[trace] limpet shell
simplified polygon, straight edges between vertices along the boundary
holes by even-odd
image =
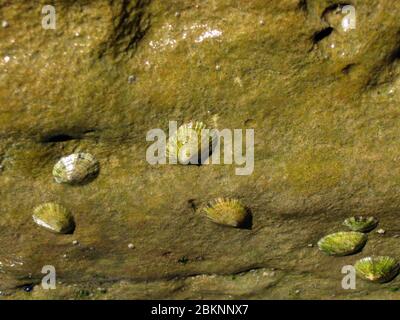
[[[394,278],[398,274],[400,266],[397,261],[393,258],[388,256],[379,256],[375,257],[368,257],[361,259],[356,262],[354,266],[358,275],[364,279],[369,281],[383,283],[388,282]]]
[[[228,199],[218,198],[203,209],[207,217],[214,222],[218,224],[234,227],[241,227],[246,221],[248,217],[248,210],[238,200],[234,199]]]
[[[367,241],[367,235],[363,233],[351,231],[349,232],[339,232],[327,235],[318,241],[318,246],[320,250],[329,255],[334,256],[341,256],[350,255],[358,252],[363,248]]]
[[[213,137],[211,132],[206,133],[205,131],[203,136],[201,131],[207,129],[203,122],[196,121],[192,121],[179,127],[175,133],[169,137],[166,148],[166,158],[173,157],[177,159],[178,163],[183,164],[200,164],[208,158],[212,149],[212,143],[216,141]]]
[[[99,171],[99,163],[91,154],[87,153],[75,153],[61,158],[55,165],[53,169],[53,174],[54,178],[57,183],[76,184],[82,184],[88,182],[96,177]]]
[[[56,203],[51,202],[49,203],[45,203],[36,207],[33,214],[32,218],[36,224],[49,230],[56,233],[68,233],[74,230],[75,225],[73,217],[71,213],[64,207]]]
[[[368,217],[359,216],[355,216],[346,219],[343,224],[353,231],[364,232],[368,232],[374,229],[378,224],[378,219],[372,216]]]

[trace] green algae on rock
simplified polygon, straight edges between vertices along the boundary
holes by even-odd
[[[55,165],[53,169],[53,174],[54,178],[57,183],[76,184],[83,184],[90,181],[96,177],[99,171],[99,163],[91,154],[87,153],[75,153],[68,156],[61,158]]]
[[[320,250],[329,255],[334,256],[343,256],[350,255],[356,253],[362,249],[366,243],[368,237],[363,233],[351,231],[352,232],[339,232],[327,235],[318,241],[318,246]]]
[[[368,257],[358,260],[355,264],[355,268],[358,275],[364,279],[369,281],[383,283],[391,281],[394,277],[398,274],[400,266],[394,258],[386,256],[378,256],[376,257]]]
[[[214,222],[218,224],[234,227],[239,227],[243,226],[246,221],[248,217],[248,212],[246,208],[236,199],[228,199],[218,198],[207,206],[204,210],[208,218]]]
[[[362,232],[368,232],[374,229],[378,224],[378,219],[374,217],[370,216],[372,217],[354,216],[356,217],[351,217],[346,219],[343,224],[353,231]]]
[[[46,229],[56,233],[69,233],[73,231],[75,226],[73,217],[71,213],[64,207],[56,203],[51,202],[40,205],[34,209],[33,218],[34,222],[40,226],[46,228]]]

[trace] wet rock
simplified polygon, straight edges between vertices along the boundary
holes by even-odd
[[[97,288],[113,281],[106,294],[109,298],[235,298],[286,298],[299,287],[303,298],[393,298],[393,294],[379,287],[371,287],[355,292],[339,290],[338,276],[331,275],[343,266],[344,260],[325,256],[307,248],[308,243],[339,227],[344,218],[359,212],[390,223],[391,230],[400,230],[398,189],[400,178],[398,117],[400,100],[399,29],[400,2],[390,0],[352,0],[357,16],[356,29],[341,30],[342,14],[329,9],[333,1],[265,0],[244,1],[222,0],[211,2],[145,0],[127,1],[60,1],[56,0],[57,28],[45,31],[41,25],[41,5],[23,1],[9,1],[1,6],[1,18],[10,24],[0,30],[0,155],[4,169],[0,178],[1,208],[0,241],[14,244],[0,248],[0,275],[1,291],[26,296],[19,286],[22,278],[34,270],[39,273],[43,265],[54,263],[65,278],[65,290],[32,291],[33,298],[77,298],[76,290],[85,290],[86,282]],[[167,132],[169,119],[185,123],[194,119],[212,124],[216,128],[238,129],[243,127],[255,129],[255,169],[251,176],[235,176],[234,165],[181,166],[171,165],[150,166],[146,160],[146,132],[158,127]],[[42,232],[27,222],[33,207],[50,199],[65,204],[80,220],[74,236],[94,249],[90,254],[70,245],[73,239]],[[221,196],[241,199],[253,209],[253,229],[223,228],[204,221],[186,202],[193,198],[200,204]],[[73,186],[52,183],[52,167],[62,156],[89,150],[101,162],[101,173],[92,184]],[[258,277],[251,272],[232,280],[230,276],[258,266],[272,266],[279,270],[275,277]],[[381,255],[400,256],[398,245],[381,243]],[[11,267],[3,259],[14,254],[24,258],[24,265]],[[176,261],[185,253],[194,259],[184,266]],[[189,274],[217,274],[215,278],[192,279]],[[133,253],[127,249],[127,242],[138,244]],[[130,74],[139,79],[132,84],[128,81]],[[78,288],[67,289],[71,283],[80,283]],[[369,255],[374,244],[363,249]],[[198,256],[206,256],[204,261],[193,260]],[[378,240],[398,241],[390,237]]]

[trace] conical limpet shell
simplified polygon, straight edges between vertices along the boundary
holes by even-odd
[[[362,249],[366,243],[367,239],[367,235],[363,233],[351,231],[349,232],[341,232],[330,234],[324,237],[318,241],[318,246],[320,250],[329,255],[336,256],[341,256],[350,255],[356,253]]]
[[[64,207],[56,203],[44,203],[34,209],[33,218],[34,222],[40,226],[45,228],[53,232],[58,233],[67,233],[72,232],[75,226],[74,222],[73,217],[69,211]]]
[[[218,224],[235,227],[241,227],[246,221],[248,217],[248,211],[238,200],[234,199],[227,199],[219,198],[214,201],[207,206],[203,209],[209,219]]]
[[[386,256],[379,256],[377,257],[368,257],[361,259],[356,262],[354,266],[358,275],[364,279],[370,281],[383,283],[392,280],[398,273],[400,267],[398,263],[394,258]]]
[[[374,229],[378,224],[378,219],[374,217],[370,216],[372,217],[354,216],[356,217],[351,217],[346,219],[343,224],[353,231],[364,232],[368,232]]]
[[[212,147],[212,143],[216,142],[216,140],[213,136],[210,131],[205,131],[206,127],[203,122],[193,121],[179,127],[176,132],[176,133],[170,136],[166,148],[166,154],[167,158],[173,157],[177,159],[178,163],[183,164],[200,164],[207,159],[211,152]]]
[[[87,153],[75,153],[68,156],[61,158],[55,165],[53,169],[53,174],[54,178],[57,183],[78,184],[82,184],[88,182],[97,176],[99,169],[99,163],[91,154]]]

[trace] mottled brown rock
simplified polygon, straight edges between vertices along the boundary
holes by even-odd
[[[353,0],[357,15],[356,29],[343,32],[338,17],[329,11],[335,1],[264,0],[174,1],[83,1],[55,1],[57,30],[44,30],[41,25],[41,8],[48,2],[4,1],[0,2],[1,20],[7,21],[8,27],[0,27],[0,239],[4,245],[0,249],[0,291],[16,298],[35,297],[88,298],[88,291],[96,298],[391,298],[397,295],[384,287],[357,282],[357,290],[341,290],[341,268],[359,257],[333,258],[320,254],[314,244],[325,234],[338,231],[344,218],[360,213],[377,217],[386,235],[371,234],[362,255],[400,255],[399,239],[391,237],[400,227],[398,216],[400,201],[399,56],[400,2],[390,0]],[[234,165],[179,166],[175,165],[150,166],[146,161],[146,131],[155,128],[168,129],[168,121],[189,122],[192,118],[218,128],[255,128],[255,169],[251,176],[236,176]],[[53,183],[51,174],[54,163],[64,155],[81,151],[92,153],[102,164],[100,175],[91,184],[75,187]],[[222,228],[206,221],[195,209],[218,197],[238,198],[253,211],[252,229]],[[31,225],[31,210],[36,204],[49,201],[67,203],[78,225],[73,236],[45,233]],[[55,290],[34,289],[31,293],[20,292],[19,287],[31,273],[33,283],[40,283],[43,265],[56,265],[58,279],[64,283]],[[276,277],[264,276],[273,267]],[[187,264],[177,263],[181,257],[187,257]],[[71,246],[73,239],[79,239],[80,246]],[[127,247],[128,242],[136,245],[133,250]]]

